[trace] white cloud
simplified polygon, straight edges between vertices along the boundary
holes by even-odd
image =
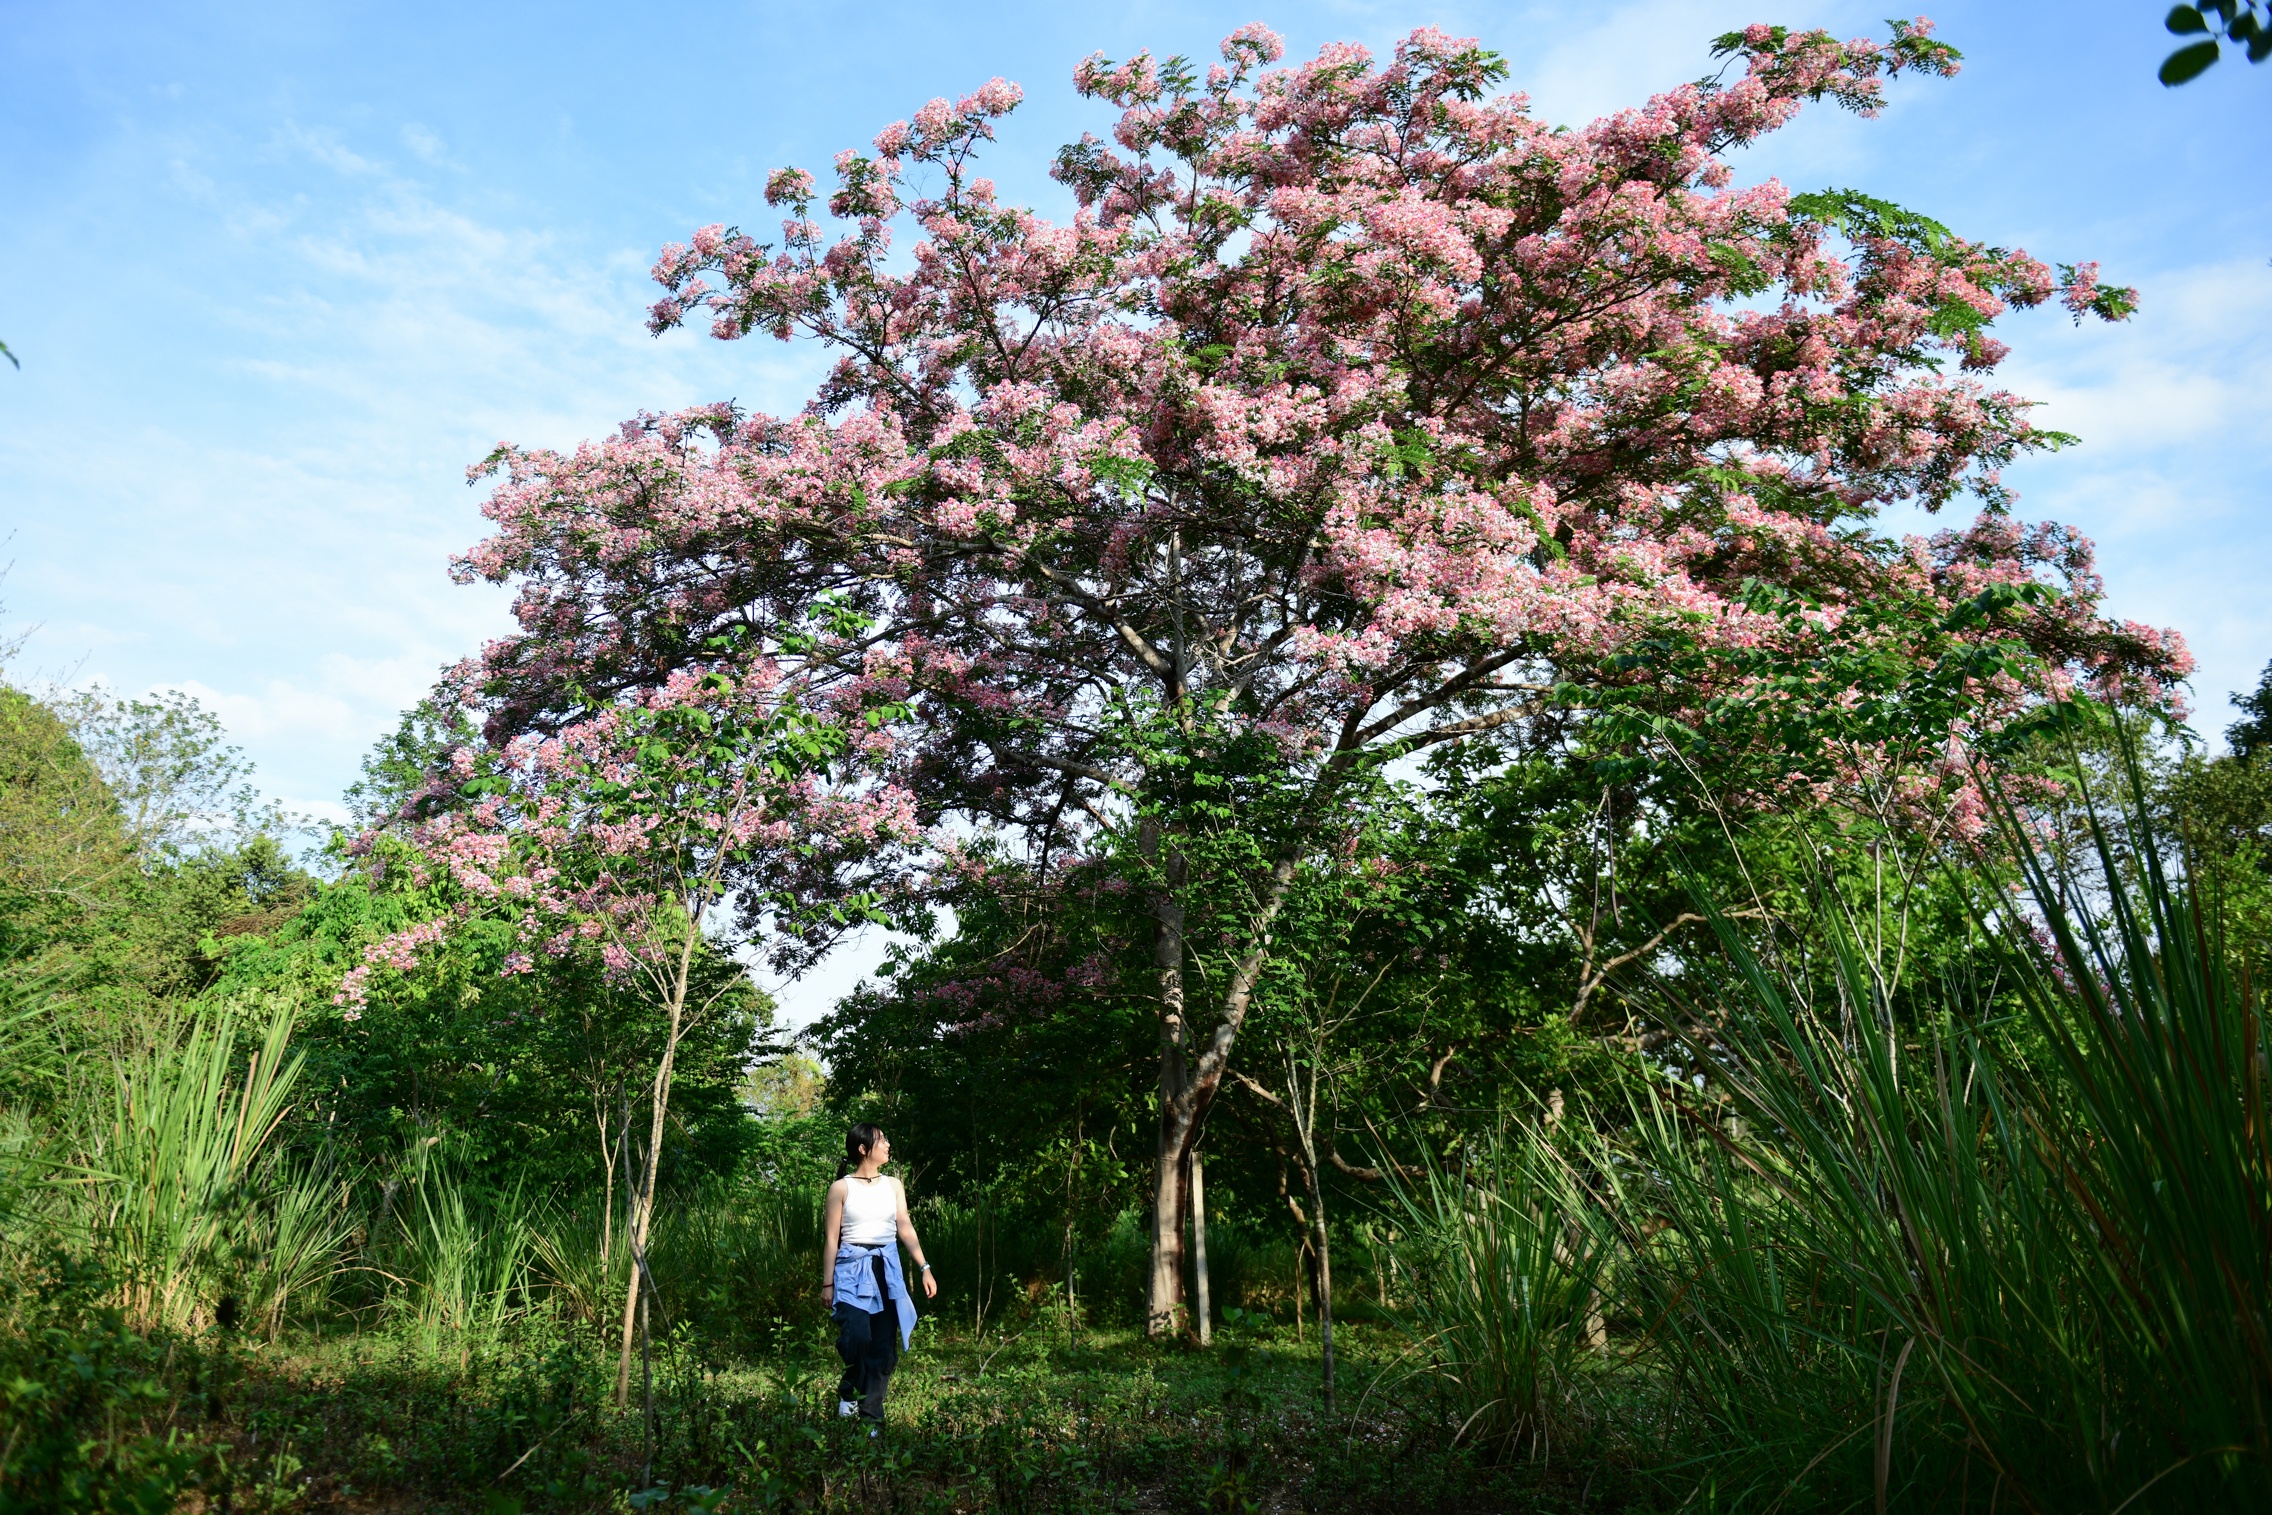
[[[340,174],[363,178],[382,177],[386,171],[381,162],[348,149],[327,129],[308,129],[295,123],[284,126],[279,135],[279,142]]]
[[[2081,446],[2013,470],[2027,516],[2071,521],[2097,539],[2109,613],[2183,631],[2200,665],[2193,682],[2196,728],[2214,739],[2234,717],[2228,694],[2253,688],[2272,649],[2272,601],[2261,585],[2272,554],[2272,522],[2262,458],[2272,435],[2263,396],[2272,391],[2272,270],[2253,258],[2171,268],[2137,277],[2142,309],[2129,323],[2072,328],[2040,312],[2015,326],[2028,332],[1998,380],[2040,401],[2037,424],[2078,434]]]
[[[2081,435],[2094,458],[2148,452],[2178,444],[2265,432],[2263,396],[2272,388],[2272,269],[2253,259],[2173,269],[2140,279],[2141,309],[2130,320],[2113,326],[2091,321],[2072,331],[2045,332],[2039,317],[2033,334],[1999,375],[1999,380],[2042,403],[2034,416],[2039,424]]]
[[[218,688],[194,678],[172,685],[219,714],[233,734],[244,741],[266,744],[292,742],[361,749],[393,725],[398,713],[428,693],[438,670],[439,659],[419,656],[367,659],[332,653],[321,657],[315,678],[270,678],[251,689]]]
[[[425,162],[439,166],[457,166],[449,161],[446,144],[438,135],[420,123],[412,122],[404,125],[399,134],[405,146],[416,156]]]

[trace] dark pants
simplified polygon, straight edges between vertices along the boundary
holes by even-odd
[[[833,1311],[838,1328],[837,1348],[847,1368],[838,1387],[839,1400],[859,1402],[861,1418],[874,1422],[883,1421],[886,1390],[900,1353],[900,1339],[895,1307],[888,1301],[885,1311],[867,1312],[849,1304],[838,1303]]]
[[[886,1291],[883,1311],[869,1312],[839,1300],[832,1310],[838,1329],[837,1348],[846,1368],[838,1388],[838,1400],[859,1402],[861,1419],[879,1423],[884,1419],[884,1402],[890,1376],[896,1368],[901,1346],[896,1304]],[[881,1261],[876,1262],[879,1288],[883,1285]]]

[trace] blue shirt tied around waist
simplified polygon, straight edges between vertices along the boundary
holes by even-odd
[[[835,1260],[834,1291],[835,1300],[873,1314],[885,1309],[886,1296],[895,1307],[904,1351],[909,1345],[917,1313],[904,1277],[897,1241],[877,1246],[841,1243]],[[886,1287],[882,1293],[877,1288],[872,1262],[881,1257]]]

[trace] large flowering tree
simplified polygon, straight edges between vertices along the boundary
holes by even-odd
[[[1120,857],[1148,900],[1161,1054],[1151,1313],[1164,1328],[1180,1303],[1183,1162],[1231,1060],[1288,893],[1358,782],[1399,756],[1518,730],[1548,705],[1611,708],[1656,730],[1720,735],[1766,782],[1831,782],[1929,755],[1920,804],[1963,786],[1963,749],[2075,680],[2154,682],[2182,663],[2173,643],[2101,620],[2087,556],[2067,534],[2010,526],[2001,468],[2061,439],[2030,426],[2027,402],[1992,385],[1997,314],[2057,299],[2078,317],[2126,315],[2131,295],[1859,195],[1734,184],[1724,157],[1819,100],[1872,114],[1886,77],[1955,70],[1922,21],[1876,43],[1758,26],[1720,40],[1728,72],[1571,131],[1535,119],[1491,52],[1423,29],[1382,60],[1349,43],[1287,68],[1275,35],[1243,27],[1205,71],[1179,58],[1082,63],[1077,88],[1121,109],[1111,144],[1087,137],[1055,160],[1079,207],[1064,224],[1003,203],[977,157],[1021,92],[999,79],[960,101],[936,100],[837,162],[826,233],[812,175],[777,171],[767,199],[787,212],[778,242],[715,226],[663,251],[652,325],[818,339],[841,359],[802,414],[650,417],[572,455],[511,450],[466,573],[519,582],[522,632],[486,653],[493,740],[558,723],[570,691],[659,689],[726,628],[758,654],[825,595],[862,621],[819,655],[833,700],[904,702],[906,776],[931,817],[1024,839],[1035,858]],[[1896,501],[1938,510],[1969,493],[1983,513],[1971,528],[1895,543],[1869,524]],[[1805,712],[1843,713],[1835,743],[1805,739]],[[1928,730],[1871,715],[1927,707]]]
[[[529,732],[484,751],[462,746],[391,830],[366,836],[364,850],[435,877],[452,908],[372,944],[338,991],[344,1015],[355,1020],[378,978],[415,969],[424,950],[474,918],[502,919],[520,939],[503,971],[528,972],[539,956],[595,951],[612,977],[658,1010],[665,1034],[650,1083],[643,1159],[627,1184],[624,1236],[632,1262],[623,1311],[616,1397],[624,1399],[677,1055],[685,1034],[711,1007],[697,960],[708,947],[759,942],[794,962],[834,928],[877,911],[899,847],[917,839],[910,797],[875,769],[888,707],[808,709],[796,659],[735,656],[731,637],[712,638],[704,659],[634,697],[578,698],[555,732]],[[789,638],[791,651],[812,646],[811,636]]]

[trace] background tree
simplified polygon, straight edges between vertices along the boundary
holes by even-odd
[[[402,714],[395,730],[377,742],[361,763],[358,776],[343,794],[358,833],[403,819],[422,819],[423,809],[447,799],[448,790],[435,790],[434,777],[447,769],[452,753],[477,744],[481,735],[471,712],[445,683]]]
[[[2253,975],[2272,973],[2272,667],[2254,691],[2231,696],[2244,718],[2226,728],[2227,753],[2211,759],[2192,749],[2157,764],[2154,751],[2141,742],[2138,768],[2159,784],[2160,793],[2144,796],[2147,804],[2167,819],[2170,831],[2184,839],[2188,872],[2202,884],[2228,946]],[[2121,794],[2121,787],[2108,785],[2105,792]]]
[[[164,690],[145,699],[126,699],[96,688],[61,697],[55,705],[88,756],[105,775],[120,808],[122,822],[139,855],[147,860],[174,859],[262,835],[287,832],[289,822],[271,806],[264,806],[250,779],[252,766],[226,738],[219,719],[188,694]]]
[[[8,962],[38,972],[55,972],[55,954],[88,942],[116,905],[120,890],[135,873],[136,853],[112,791],[63,718],[22,691],[0,685],[0,897],[4,897],[5,951]]]
[[[644,701],[592,703],[556,735],[451,755],[457,803],[412,828],[404,840],[383,836],[372,842],[403,866],[449,879],[454,909],[373,943],[343,980],[338,999],[356,1019],[374,974],[414,967],[422,950],[452,934],[502,920],[514,938],[500,968],[507,975],[531,971],[537,952],[563,958],[585,945],[659,1013],[665,1029],[650,1081],[640,1167],[627,1180],[625,1237],[633,1264],[625,1298],[616,1395],[625,1400],[677,1057],[687,1032],[729,1000],[742,976],[705,983],[712,910],[735,897],[745,932],[769,934],[791,950],[809,930],[870,916],[874,906],[847,882],[847,872],[911,831],[904,797],[891,787],[862,787],[856,727],[806,709],[774,664],[686,673]]]
[[[316,884],[286,847],[293,829],[249,784],[250,767],[223,738],[218,720],[186,695],[124,701],[100,692],[51,692],[45,702],[0,685],[0,759],[7,767],[0,819],[0,961],[71,996],[73,1035],[136,1038],[163,1033],[161,1000],[208,987],[216,974],[226,936],[277,927],[294,913]]]
[[[2272,749],[2272,666],[2268,666],[2256,690],[2247,694],[2235,693],[2231,701],[2244,715],[2243,719],[2227,727],[2225,735],[2233,756],[2245,761],[2252,759],[2261,751]]]
[[[372,943],[449,913],[448,885],[418,884],[407,870],[358,869],[315,890],[286,923],[221,939],[213,993],[286,996],[304,1005],[300,1034],[309,1059],[308,1086],[322,1116],[294,1140],[318,1142],[343,1170],[395,1174],[413,1148],[439,1136],[457,1168],[479,1192],[561,1203],[611,1248],[619,1223],[620,1145],[637,1090],[656,1065],[666,1027],[643,997],[610,979],[595,954],[538,955],[526,974],[500,971],[519,945],[511,922],[492,920],[470,926],[422,954],[416,967],[375,984],[350,1022],[331,998]],[[733,961],[712,951],[695,973],[717,1007],[682,1036],[662,1165],[665,1188],[733,1174],[754,1138],[736,1090],[750,1063],[775,1051],[771,1008]]]

